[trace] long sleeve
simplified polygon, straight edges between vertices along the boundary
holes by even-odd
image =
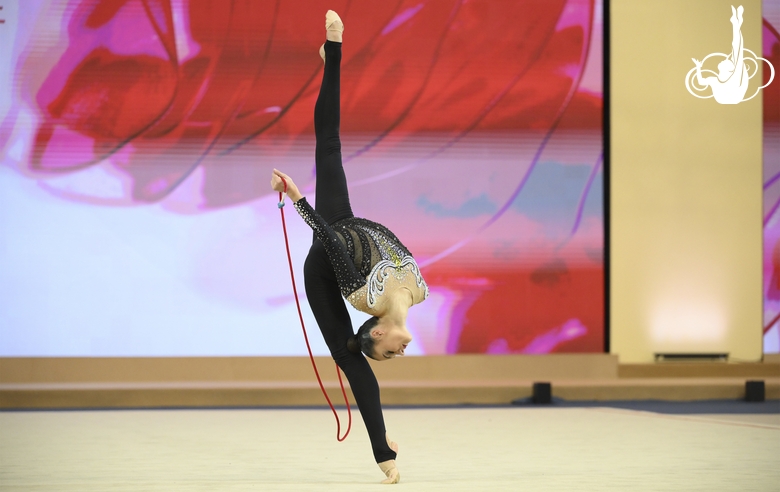
[[[294,203],[294,207],[301,217],[313,230],[316,236],[323,244],[336,276],[342,296],[347,297],[367,283],[366,279],[359,273],[348,253],[346,248],[333,229],[311,206],[304,197]]]

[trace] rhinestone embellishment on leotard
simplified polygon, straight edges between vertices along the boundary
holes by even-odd
[[[351,217],[329,225],[312,208],[304,197],[293,205],[303,219],[314,231],[325,247],[342,295],[357,308],[365,298],[365,303],[370,309],[377,306],[378,298],[385,293],[387,280],[392,276],[401,285],[410,273],[414,274],[416,286],[423,292],[423,300],[428,297],[429,291],[416,262],[406,247],[385,226],[363,219]]]
[[[294,207],[301,217],[313,230],[322,243],[328,255],[329,260],[336,276],[341,293],[345,298],[355,291],[361,288],[366,282],[356,269],[348,256],[342,240],[337,232],[324,221],[310,206],[305,198],[294,203]]]

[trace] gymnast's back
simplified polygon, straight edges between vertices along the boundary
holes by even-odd
[[[414,306],[427,298],[429,293],[428,286],[423,278],[419,267],[408,248],[385,226],[363,218],[351,217],[334,223],[332,227],[361,276],[366,279],[366,284],[344,296],[358,310],[372,315],[381,316],[385,310],[386,293],[402,287],[408,289],[412,296]],[[334,267],[337,277],[341,277],[339,269]]]

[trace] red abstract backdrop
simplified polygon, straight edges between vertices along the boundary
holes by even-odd
[[[388,225],[414,251],[433,294],[409,322],[422,353],[602,351],[604,336],[602,164],[602,82],[601,3],[594,0],[444,0],[383,2],[247,0],[64,0],[33,3],[19,14],[18,46],[13,58],[15,90],[2,123],[0,146],[6,154],[4,165],[57,201],[91,208],[137,210],[148,206],[184,220],[240,210],[256,213],[253,238],[279,240],[275,207],[257,208],[272,199],[267,183],[273,166],[286,170],[310,192],[314,181],[312,112],[323,68],[317,51],[324,38],[324,11],[339,11],[346,26],[342,78],[342,140],[356,213]],[[212,238],[226,230],[223,222],[218,232],[203,235],[216,242],[205,257],[190,250],[182,251],[194,272],[188,285],[205,296],[256,312],[261,324],[269,309],[290,309],[288,287],[270,278],[268,263],[281,263],[280,250],[237,250]],[[180,330],[172,314],[162,316],[159,329]],[[127,342],[141,353],[148,337]]]
[[[763,105],[764,141],[763,145],[764,165],[764,322],[764,353],[780,353],[780,276],[780,218],[777,213],[780,206],[780,134],[780,85],[777,71],[780,70],[780,35],[778,31],[780,24],[780,6],[765,4],[765,15],[771,16],[764,18],[762,27],[763,47],[763,57],[773,65],[775,72],[774,80],[762,91]],[[767,84],[772,73],[767,67],[763,66],[763,85]]]

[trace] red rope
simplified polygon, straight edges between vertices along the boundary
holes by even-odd
[[[340,370],[336,364],[336,370],[343,397],[348,411],[348,424],[347,429],[343,437],[340,437],[341,430],[340,420],[336,411],[326,391],[322,382],[312,353],[303,318],[294,276],[288,237],[286,227],[285,218],[283,209],[284,203],[282,195],[287,192],[287,185],[286,180],[282,179],[284,186],[284,191],[279,193],[279,206],[289,266],[293,290],[300,321],[305,341],[312,365],[313,369],[322,392],[336,420],[337,426],[337,440],[340,442],[345,440],[351,429],[352,419],[350,406],[343,383]]]

